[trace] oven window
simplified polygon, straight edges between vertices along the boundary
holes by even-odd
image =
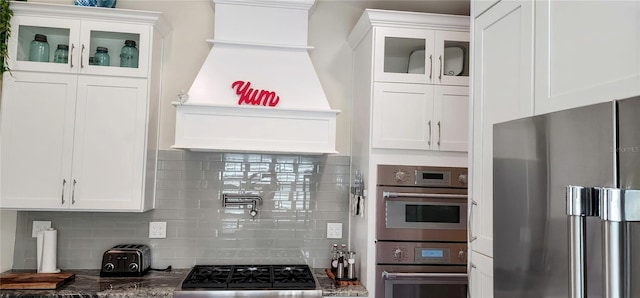
[[[458,206],[425,205],[413,205],[407,204],[405,210],[405,218],[406,222],[419,222],[442,223],[460,223],[460,207]]]

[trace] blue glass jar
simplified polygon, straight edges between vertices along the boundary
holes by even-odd
[[[96,4],[98,7],[115,8],[117,0],[97,0],[96,3]]]
[[[34,40],[31,42],[30,46],[29,57],[29,61],[45,62],[49,62],[50,49],[48,44],[46,35],[39,34],[35,34]]]
[[[68,45],[59,44],[57,47],[56,51],[54,53],[54,58],[53,62],[56,63],[68,63]]]
[[[74,4],[77,6],[96,6],[97,3],[96,0],[74,0]]]
[[[136,42],[132,40],[126,40],[124,46],[121,51],[120,58],[120,67],[138,68],[138,59],[139,53],[136,47]]]
[[[108,53],[108,49],[105,47],[97,47],[96,52],[94,56],[94,65],[103,66],[110,66],[110,57]]]

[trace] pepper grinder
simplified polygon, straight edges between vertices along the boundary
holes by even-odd
[[[347,279],[352,281],[357,279],[356,276],[355,256],[356,253],[353,251],[349,251],[347,254],[348,265],[347,270]]]
[[[338,263],[336,275],[336,280],[339,280],[344,279],[345,275],[345,267],[343,266],[344,262],[344,258],[345,256],[343,251],[339,251],[338,254]]]

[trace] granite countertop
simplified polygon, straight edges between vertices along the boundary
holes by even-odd
[[[151,271],[143,277],[99,277],[100,270],[94,270],[66,270],[63,272],[76,273],[75,280],[66,283],[56,290],[0,290],[0,298],[24,297],[53,298],[72,297],[76,298],[113,297],[125,298],[126,297],[172,297],[174,290],[191,269],[174,269],[168,272],[160,271]],[[11,272],[34,272],[34,270],[14,270]]]
[[[338,286],[336,284],[326,273],[326,269],[322,268],[314,268],[313,272],[321,286],[323,292],[323,296],[328,297],[326,296],[354,297],[364,297],[368,296],[368,292],[366,288],[362,285]]]
[[[75,280],[68,282],[56,290],[0,290],[0,298],[28,297],[47,298],[83,298],[106,297],[122,298],[135,297],[173,297],[173,292],[191,269],[174,269],[170,272],[152,271],[141,277],[99,277],[100,270],[65,270],[64,272],[76,273]],[[368,292],[365,287],[361,285],[355,286],[337,287],[333,281],[327,275],[324,269],[312,269],[323,291],[323,296],[367,296]],[[10,272],[34,272],[34,270],[14,270]]]

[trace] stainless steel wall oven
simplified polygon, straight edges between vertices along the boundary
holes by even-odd
[[[467,261],[467,168],[415,166],[378,165],[377,187],[376,268],[377,273],[376,298],[401,298],[425,297],[466,298],[468,290]]]

